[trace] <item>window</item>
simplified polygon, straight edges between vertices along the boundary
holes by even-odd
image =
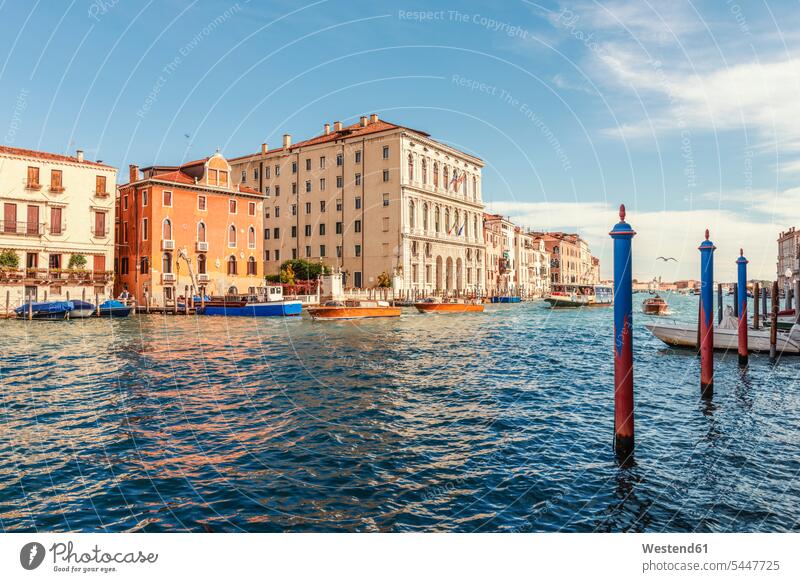
[[[206,225],[201,220],[197,225],[197,242],[206,242]]]
[[[296,204],[292,204],[291,208],[291,212],[292,216],[296,216],[297,214],[297,206]]]
[[[324,201],[320,201],[320,212],[323,213],[326,211],[326,201],[322,200]]]
[[[306,214],[310,214],[312,211],[312,206],[311,202],[306,202],[305,206],[305,210]]]
[[[336,222],[335,225],[335,233],[338,234],[342,234],[343,232],[343,223],[341,222]]]
[[[106,233],[106,213],[98,211],[99,212],[95,212],[95,221],[94,236],[104,236]],[[28,228],[30,232],[31,225],[35,230],[38,226],[37,224],[30,225],[31,219],[30,221],[31,211],[30,213],[31,207],[28,207],[29,221]],[[36,221],[38,223],[38,215]],[[38,206],[37,209],[37,216],[38,214]]]
[[[218,179],[218,184],[223,186],[227,186],[228,184],[228,172],[226,171],[220,170],[218,173],[219,178]]]
[[[230,199],[229,202],[229,214],[236,214],[237,212],[237,201],[234,199]]]
[[[171,221],[168,219],[164,219],[162,223],[162,239],[167,240],[172,240],[172,230]]]
[[[199,211],[205,211],[207,208],[207,200],[205,195],[198,195],[198,206],[197,206]]]
[[[256,215],[256,203],[254,202],[249,202],[248,205],[248,213],[251,217]]]
[[[277,248],[274,252],[274,260],[276,261],[280,261],[280,250],[278,249]]]
[[[356,197],[354,201],[355,207],[355,209],[360,209],[361,207],[361,197]]]
[[[354,223],[354,232],[359,233],[361,232],[361,220],[356,220]]]
[[[247,275],[250,275],[255,276],[257,273],[257,267],[255,258],[251,256],[248,260],[247,263]]]
[[[296,174],[297,172],[297,163],[296,161],[292,161],[292,167],[291,165],[292,170],[292,174]],[[276,172],[276,176],[278,175]]]
[[[361,175],[360,173],[356,173],[355,176],[355,180],[354,178],[355,184],[356,186],[361,185]]]
[[[423,230],[426,231],[428,230],[428,207],[427,203],[423,203]]]
[[[234,225],[230,225],[228,229],[228,247],[236,247],[236,243],[237,235],[236,227]]]
[[[275,195],[276,197],[280,196],[280,187],[279,185],[275,185]]]
[[[325,169],[326,165],[326,160],[325,156],[321,156],[319,159],[319,165],[320,169]]]
[[[439,183],[438,163],[434,162],[433,169],[433,183],[434,187],[438,187]]]
[[[305,161],[306,171],[310,171],[311,169],[311,159],[309,158],[308,157]]]
[[[253,173],[253,177],[256,182],[259,178],[259,170],[258,168],[254,168]]]
[[[343,164],[343,155],[342,153],[338,153],[336,157],[336,165],[338,166],[342,166]]]
[[[310,224],[306,224],[304,228],[304,235],[307,237],[311,236],[312,231],[312,227]]]
[[[120,274],[125,275],[129,273],[129,261],[128,257],[124,257],[120,259]],[[95,262],[98,258],[106,258],[103,256],[95,256],[94,258]],[[93,269],[98,272],[97,268]]]
[[[265,165],[264,168],[264,176],[265,178],[269,178],[270,176],[270,167],[267,165]]]
[[[128,210],[129,206],[129,198],[128,194],[125,194],[123,197],[123,210]]]
[[[341,212],[343,208],[343,204],[342,199],[337,199],[336,202],[336,210],[337,212]]]
[[[264,260],[268,262],[269,260],[270,262],[270,252],[269,250],[265,250],[264,253]]]
[[[362,287],[362,274],[360,271],[356,271],[355,273],[354,271],[354,283],[355,287],[360,288]]]
[[[298,226],[294,225],[292,226],[291,227],[291,237],[293,238],[297,238],[297,227]]]
[[[448,184],[449,172],[447,166],[445,166],[443,172],[443,184],[442,184],[445,190],[449,189],[449,182]]]
[[[172,192],[170,191],[163,191],[162,194],[162,205],[165,207],[171,207],[172,205]]]
[[[280,238],[280,228],[276,227],[274,227],[273,232],[273,238],[277,240],[278,239]]]
[[[227,273],[229,276],[233,276],[237,275],[237,261],[235,256],[231,255],[228,259],[227,264]]]
[[[322,237],[323,236],[326,234],[326,224],[324,223],[320,223],[319,226],[319,233]]]
[[[146,216],[142,220],[142,231],[141,235],[142,241],[146,241],[148,240],[149,232],[149,220]]]
[[[169,252],[165,252],[162,257],[162,273],[172,273],[172,254]]]
[[[275,176],[277,177],[280,176],[280,165],[276,164],[274,167]],[[295,171],[296,171],[296,166],[292,169]]]
[[[360,244],[356,244],[354,247],[354,251],[355,257],[360,257],[361,255],[361,246]]]
[[[292,248],[292,259],[295,260],[299,257],[298,256],[297,248]]]
[[[265,228],[264,231],[264,238],[265,240],[269,240],[270,239],[271,231],[269,228]]]
[[[123,237],[122,242],[124,243],[128,243],[128,231],[129,233],[128,226],[128,222],[126,221],[127,222],[123,222]]]
[[[440,233],[440,210],[438,206],[435,208],[434,215],[434,228],[436,233]]]
[[[361,163],[361,151],[359,150],[360,151],[356,151],[354,155],[355,162],[356,164]]]
[[[409,209],[409,215],[408,219],[409,227],[413,229],[414,227],[415,229],[415,205],[413,201],[410,201],[408,211]]]
[[[242,182],[246,182],[247,178],[247,174],[246,170],[242,170],[241,173],[241,180]]]
[[[389,217],[383,217],[382,221],[383,231],[384,232],[388,232],[390,223]]]
[[[325,178],[320,178],[319,183],[319,187],[320,191],[324,191],[326,186],[326,182]]]
[[[292,194],[297,194],[297,184],[298,183],[294,182],[291,184]]]
[[[383,203],[384,208],[385,207],[389,206],[389,194],[384,192],[382,201]]]
[[[425,186],[427,183],[427,164],[426,159],[423,158],[421,162],[422,178],[422,182]]]
[[[198,274],[207,274],[207,260],[205,254],[199,254],[197,258],[197,266]]]
[[[408,154],[408,178],[411,182],[414,178],[414,167],[413,158],[412,154]]]
[[[343,186],[343,176],[337,176],[336,179],[336,187],[338,188],[342,188]]]
[[[337,258],[341,258],[342,256],[342,246],[336,246],[336,256]]]
[[[35,189],[40,187],[39,178],[39,171],[40,171],[38,167],[27,167],[27,188],[31,188]]]
[[[266,186],[264,190],[264,193],[266,197],[269,197],[270,195],[270,186]]]
[[[274,214],[275,218],[279,218],[280,216],[280,207],[276,206],[274,209]]]
[[[143,274],[148,274],[149,270],[149,260],[147,256],[142,256],[140,259],[140,273]]]
[[[50,190],[57,192],[63,191],[62,172],[61,170],[51,170]]]
[[[307,180],[305,183],[305,192],[309,193],[310,192],[312,191],[312,184],[310,180]]]
[[[306,246],[305,249],[305,254],[307,258],[310,257],[311,257],[311,246]]]
[[[389,146],[383,146],[382,151],[382,155],[383,159],[389,159]]]
[[[103,195],[103,196],[108,194],[106,187],[106,176],[97,175],[96,178],[96,191],[95,191],[97,195]]]
[[[143,208],[148,206],[149,196],[149,192],[146,188],[141,191],[141,196],[142,204]]]
[[[326,246],[324,245],[320,245],[320,250],[319,255],[321,258],[326,256]]]
[[[388,182],[390,177],[389,171],[388,169],[384,169],[383,172],[383,182]]]

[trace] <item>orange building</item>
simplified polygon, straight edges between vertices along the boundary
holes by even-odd
[[[264,286],[263,269],[263,237],[260,232],[262,221],[264,196],[256,190],[243,186],[232,187],[230,166],[223,156],[217,153],[209,157],[179,166],[154,166],[143,168],[141,177],[138,166],[130,165],[130,181],[118,188],[116,207],[115,293],[119,295],[126,288],[140,305],[150,299],[151,304],[158,305],[184,294],[185,287],[190,286],[196,294],[201,287],[209,295],[252,293]]]

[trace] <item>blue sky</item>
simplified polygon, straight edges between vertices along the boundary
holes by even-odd
[[[419,129],[485,160],[484,197],[489,208],[537,229],[576,229],[587,236],[609,277],[610,241],[607,236],[620,202],[627,203],[629,220],[636,229],[634,273],[639,277],[693,277],[698,273],[697,244],[708,226],[717,245],[717,273],[731,279],[739,246],[745,247],[753,275],[774,279],[777,232],[800,221],[800,126],[798,45],[800,17],[797,2],[522,2],[299,2],[82,0],[51,2],[0,0],[0,130],[4,144],[60,152],[83,148],[88,155],[124,169],[130,163],[179,163],[220,149],[229,157],[257,150],[263,140],[276,145],[287,131],[297,140],[319,133],[324,122],[351,121],[368,112]],[[665,253],[680,261],[665,265],[654,258]]]

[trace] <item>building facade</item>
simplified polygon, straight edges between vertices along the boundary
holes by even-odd
[[[565,285],[570,284],[581,284],[592,285],[600,283],[600,263],[598,258],[592,256],[587,242],[578,235],[573,233],[552,232],[546,233],[534,233],[536,239],[541,241],[550,257],[550,278],[551,284]]]
[[[517,249],[515,254],[518,258],[518,278],[520,291],[524,297],[540,297],[550,292],[550,255],[546,250],[544,242],[533,233],[524,231],[517,227]]]
[[[115,289],[117,294],[127,289],[138,303],[161,305],[183,295],[188,285],[194,294],[201,290],[210,295],[254,293],[264,286],[262,220],[264,209],[264,196],[257,190],[232,184],[230,164],[217,152],[213,156],[178,166],[152,166],[141,170],[132,164],[128,183],[119,187],[116,200],[117,210],[116,234],[117,250],[114,267],[117,274]]]
[[[479,289],[484,279],[484,248],[482,227],[481,160],[431,139],[427,133],[384,121],[374,114],[346,127],[339,122],[324,125],[323,134],[292,145],[291,135],[285,134],[281,148],[270,149],[264,143],[260,152],[231,160],[234,178],[242,184],[257,189],[265,195],[264,224],[264,261],[266,273],[277,274],[284,260],[300,258],[320,262],[343,273],[347,288],[371,288],[390,281],[394,289],[428,292],[438,290],[466,292]]]
[[[800,275],[800,231],[796,230],[794,226],[789,229],[779,234],[778,241],[777,277],[780,290],[785,291],[786,289],[793,288],[794,282]]]
[[[0,249],[3,253],[5,266],[0,265],[0,290],[3,302],[8,291],[11,305],[21,305],[28,297],[35,301],[87,298],[93,301],[95,295],[106,298],[112,294],[114,242],[110,228],[116,218],[112,195],[116,186],[116,169],[101,163],[87,160],[79,149],[75,157],[3,146],[0,150],[0,203],[4,209],[0,226]]]
[[[517,294],[519,290],[517,274],[517,256],[518,246],[517,227],[507,218],[500,215],[484,213],[483,218],[484,240],[486,247],[486,290],[491,294]]]

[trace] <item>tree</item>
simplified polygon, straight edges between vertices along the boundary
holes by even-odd
[[[390,277],[388,273],[385,271],[379,274],[377,279],[378,287],[383,288],[389,288],[393,285]]]
[[[319,262],[315,262],[302,259],[291,259],[284,261],[281,265],[281,271],[285,270],[287,266],[291,266],[293,272],[298,280],[316,280],[320,275],[330,273],[330,268]]]
[[[295,285],[295,273],[292,267],[291,262],[287,262],[282,266],[280,274],[280,281],[285,284],[290,285]]]
[[[86,267],[87,261],[85,256],[81,254],[75,254],[70,257],[68,264],[68,269],[73,269],[82,270]]]
[[[18,254],[14,251],[10,249],[5,249],[0,252],[0,267],[5,268],[15,269],[19,267],[19,258]]]

